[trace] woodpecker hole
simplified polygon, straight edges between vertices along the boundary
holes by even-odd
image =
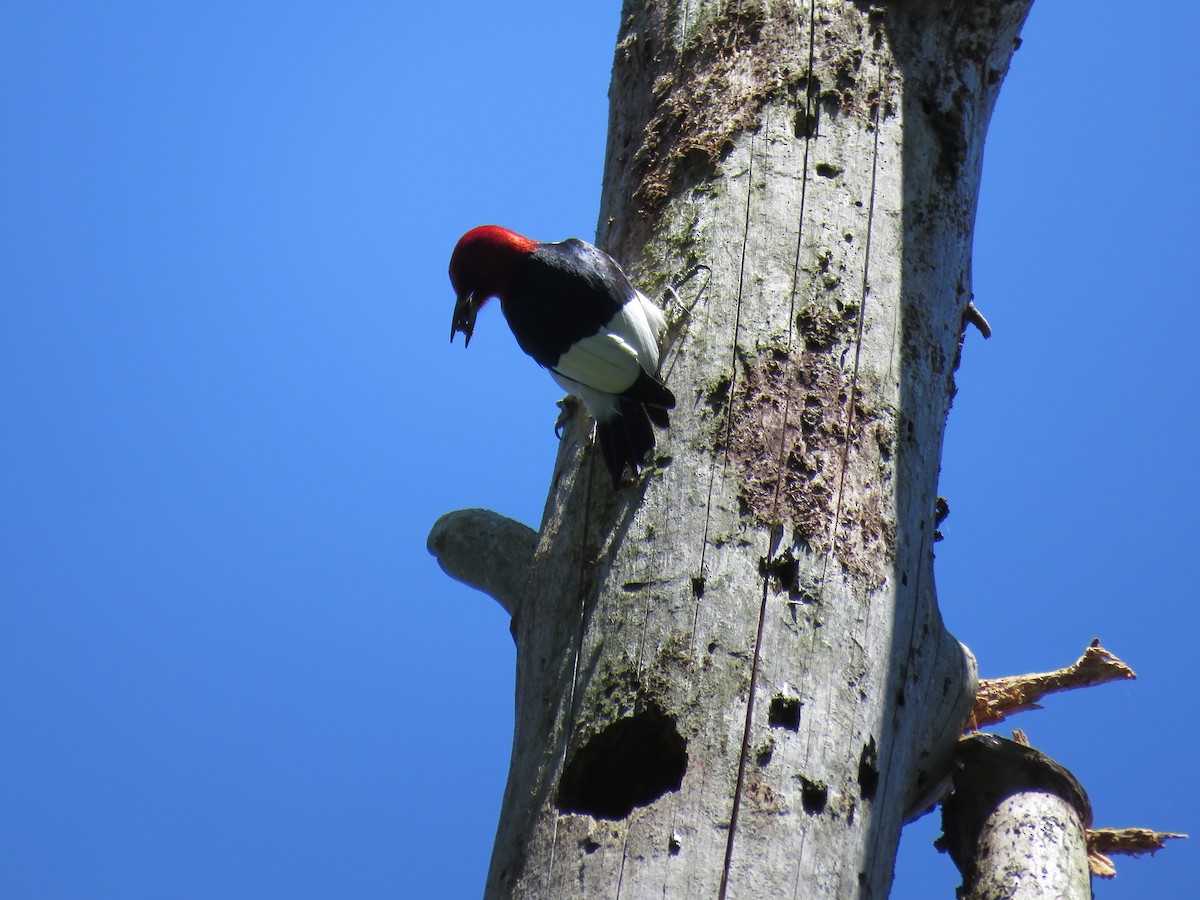
[[[756,762],[760,767],[765,766],[771,761],[775,745],[773,739],[768,739],[759,746],[755,752],[755,756]]]
[[[797,110],[793,118],[794,134],[797,139],[803,139],[815,136],[818,126],[818,117],[815,112],[811,114],[804,110]]]
[[[794,600],[799,594],[798,584],[799,570],[799,563],[789,549],[774,559],[769,560],[765,558],[760,560],[760,573],[765,577],[773,578],[776,591],[787,591]]]
[[[878,753],[875,741],[872,735],[864,746],[860,758],[858,773],[858,782],[860,789],[860,794],[864,800],[871,801],[875,798],[879,780]]]
[[[816,174],[823,177],[832,178],[842,174],[843,170],[841,167],[827,163],[818,163],[815,167]]]
[[[687,767],[686,741],[677,731],[674,720],[652,705],[633,716],[615,721],[576,750],[567,762],[560,782],[556,803],[560,812],[588,814],[596,818],[617,820],[625,817],[636,807],[647,806],[669,791],[678,790]]]
[[[801,776],[802,787],[801,796],[802,805],[805,811],[811,815],[815,815],[823,812],[826,806],[828,797],[828,789],[825,785],[811,781]]]
[[[784,728],[793,731],[798,731],[800,723],[801,702],[798,698],[786,697],[781,695],[772,699],[769,709],[768,723],[772,727]]]

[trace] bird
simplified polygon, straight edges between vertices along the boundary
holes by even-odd
[[[462,332],[468,347],[479,311],[488,300],[496,297],[520,348],[542,366],[565,391],[581,400],[595,421],[595,435],[616,489],[627,467],[638,471],[655,445],[654,425],[665,429],[676,398],[659,377],[660,343],[667,324],[663,312],[634,286],[619,264],[605,252],[578,237],[552,243],[539,242],[497,225],[481,225],[466,232],[457,243],[450,258],[449,277],[456,296],[450,339]]]

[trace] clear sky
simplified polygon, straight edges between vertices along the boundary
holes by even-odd
[[[518,350],[495,307],[484,311],[469,352],[449,343],[448,254],[462,231],[496,221],[546,241],[595,233],[618,2],[434,3],[10,3],[0,35],[0,715],[0,895],[15,898],[473,898],[484,882],[511,747],[513,650],[504,614],[494,602],[445,578],[424,548],[435,517],[459,506],[486,506],[537,526],[552,466],[557,387]],[[1094,635],[1138,670],[1140,680],[1059,697],[1011,722],[1083,780],[1101,824],[1200,833],[1195,677],[1198,462],[1196,223],[1196,4],[1174,0],[1131,15],[1129,4],[1037,1],[992,124],[977,233],[975,292],[996,336],[969,334],[947,440],[941,489],[953,508],[936,555],[941,605],[949,628],[977,654],[985,677],[1042,670],[1072,662]],[[1099,898],[1192,896],[1196,842],[1177,842],[1153,859],[1118,861],[1118,880],[1096,885]],[[938,826],[930,815],[904,834],[895,898],[951,897],[957,873],[930,845]]]

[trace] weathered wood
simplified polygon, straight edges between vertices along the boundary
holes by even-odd
[[[611,122],[598,239],[653,294],[699,263],[710,271],[680,288],[678,326],[662,369],[679,402],[653,471],[613,494],[582,414],[566,428],[523,598],[515,610],[517,702],[513,756],[487,889],[489,897],[886,897],[904,811],[939,779],[975,697],[974,662],[941,624],[932,572],[936,487],[944,427],[970,294],[970,250],[985,128],[1030,0],[896,3],[628,0],[623,11],[611,89]]]
[[[992,735],[977,735],[962,741],[958,751],[959,768],[954,776],[954,793],[943,805],[943,835],[938,844],[948,851],[964,878],[958,896],[965,899],[1010,898],[1057,900],[1091,900],[1091,890],[1086,830],[1091,821],[1091,808],[1084,790],[1069,772],[1036,749]]]
[[[537,534],[527,526],[490,510],[474,508],[454,511],[440,517],[431,530],[427,540],[427,548],[447,575],[493,597],[510,615],[514,614],[524,592],[537,542]]]
[[[1040,709],[1039,699],[1051,693],[1093,686],[1116,680],[1137,678],[1135,672],[1117,657],[1105,649],[1095,639],[1078,660],[1070,666],[1049,672],[981,680],[969,725],[975,729],[998,723],[1018,712]]]

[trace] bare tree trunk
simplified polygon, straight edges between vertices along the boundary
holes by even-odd
[[[565,432],[532,563],[481,551],[444,567],[479,584],[479,571],[508,566],[526,586],[512,603],[517,644],[517,713],[512,762],[488,885],[488,896],[885,897],[905,811],[934,788],[971,707],[976,679],[970,654],[943,628],[931,572],[935,498],[943,433],[970,290],[970,251],[985,129],[1030,0],[895,3],[627,0],[623,14],[611,88],[611,123],[598,239],[652,293],[699,263],[709,269],[680,287],[679,329],[665,355],[663,374],[679,400],[655,470],[613,494],[582,413]]]

